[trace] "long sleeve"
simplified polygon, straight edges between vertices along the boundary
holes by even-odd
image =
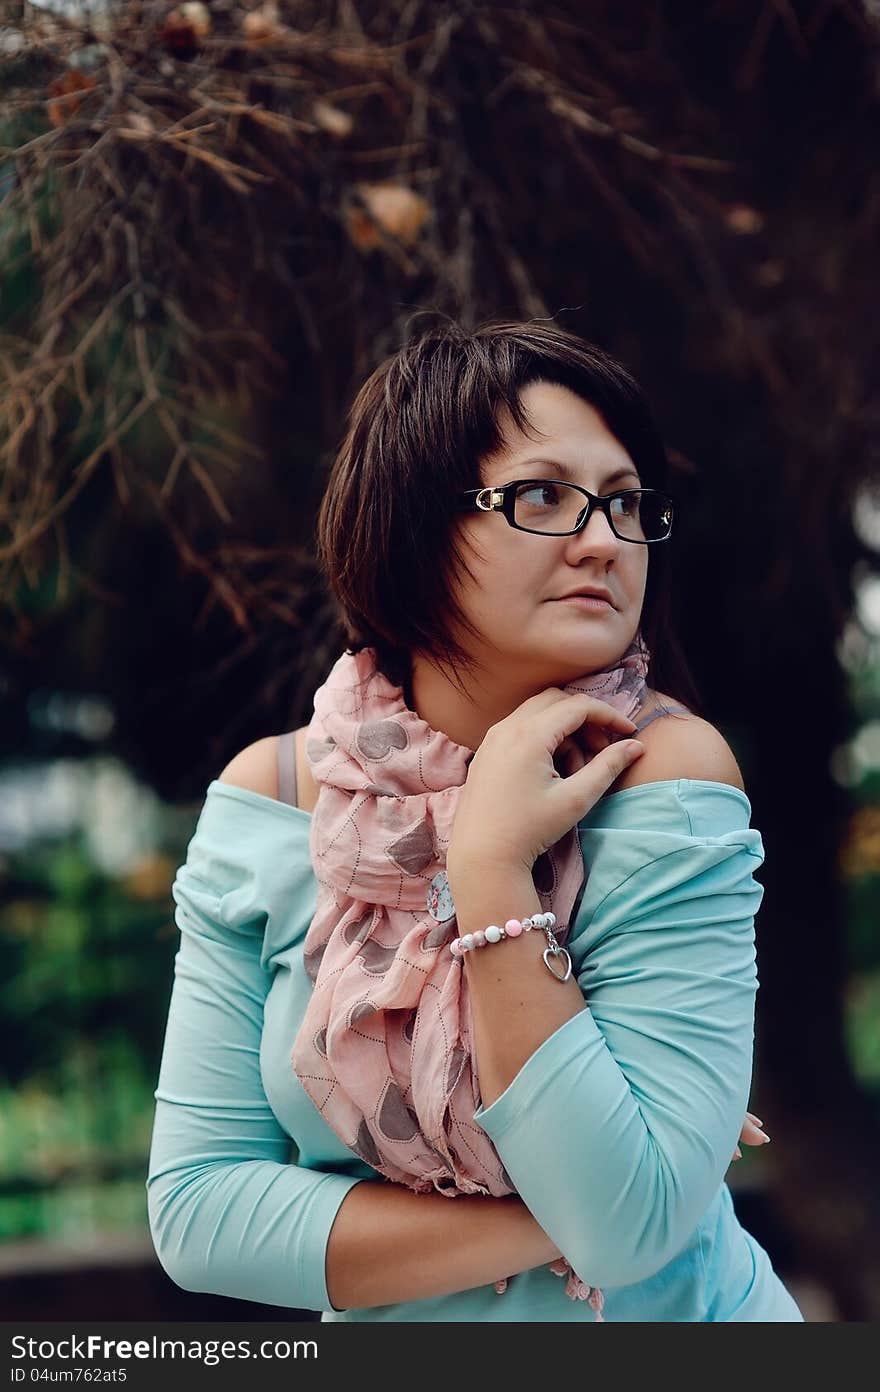
[[[522,1200],[586,1282],[604,1287],[627,1286],[655,1274],[683,1248],[724,1179],[742,1124],[750,1092],[757,983],[754,921],[764,890],[752,874],[764,860],[760,834],[748,826],[748,799],[725,785],[680,780],[634,788],[608,798],[597,824],[580,833],[589,875],[568,946],[588,1007],[547,1037],[491,1106],[477,1109],[474,1120],[489,1134]],[[668,830],[651,826],[661,795],[666,801]]]
[[[271,1111],[261,1079],[260,1056],[263,1009],[271,978],[261,959],[268,913],[261,908],[255,868],[268,854],[245,814],[237,823],[234,799],[213,807],[209,798],[172,890],[180,937],[158,1086],[147,1185],[150,1230],[160,1263],[174,1282],[185,1289],[316,1311],[332,1309],[326,1285],[325,1261],[328,1238],[339,1206],[357,1178],[313,1171],[288,1162],[292,1142]],[[285,860],[274,845],[268,853],[277,868]]]

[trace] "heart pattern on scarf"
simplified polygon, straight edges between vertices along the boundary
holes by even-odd
[[[407,736],[400,722],[389,719],[362,723],[357,731],[357,746],[360,753],[367,759],[373,762],[381,762],[394,750],[404,750],[407,746]]]

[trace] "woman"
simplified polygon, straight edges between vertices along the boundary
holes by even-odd
[[[173,891],[181,936],[159,1085],[148,1185],[151,1230],[162,1266],[182,1287],[319,1311],[325,1321],[797,1321],[803,1318],[758,1243],[739,1226],[723,1176],[737,1143],[767,1140],[749,1112],[755,989],[754,917],[764,891],[752,876],[764,857],[736,761],[721,734],[703,717],[669,620],[668,571],[673,503],[666,491],[666,456],[640,389],[623,368],[598,349],[548,324],[487,323],[471,333],[451,323],[421,335],[381,365],[361,388],[321,506],[318,548],[350,641],[317,695],[311,725],[244,749],[212,783]]]

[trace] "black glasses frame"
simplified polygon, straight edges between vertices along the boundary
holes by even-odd
[[[583,487],[564,480],[539,478],[514,480],[495,488],[487,487],[466,491],[458,495],[456,511],[500,512],[512,528],[532,534],[546,536],[562,536],[575,535],[587,525],[596,506],[602,509],[612,531],[617,538],[633,544],[649,545],[668,540],[672,533],[672,516],[670,520],[670,529],[665,536],[642,541],[617,533],[610,511],[610,503],[619,496],[635,493],[643,494],[647,493],[656,494],[665,499],[670,510],[674,510],[674,503],[670,495],[661,490],[649,488],[623,489],[607,495],[595,495]],[[562,484],[579,492],[589,501],[579,525],[569,531],[551,533],[521,526],[515,519],[516,490],[523,485],[544,484]]]

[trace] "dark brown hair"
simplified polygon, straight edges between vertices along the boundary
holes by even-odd
[[[480,485],[479,461],[504,445],[498,410],[504,403],[521,431],[534,430],[519,397],[525,387],[539,380],[565,386],[593,406],[630,456],[645,487],[667,488],[668,459],[642,390],[625,368],[601,349],[550,323],[490,321],[469,330],[450,320],[417,335],[379,365],[360,388],[349,411],[347,432],[334,461],[318,514],[318,558],[339,608],[350,652],[374,646],[380,670],[410,698],[411,653],[417,652],[445,669],[464,691],[460,671],[472,665],[453,635],[462,630],[478,636],[454,595],[456,577],[470,569],[455,536],[455,494]],[[670,602],[670,543],[651,547],[640,629],[651,651],[647,682],[701,714],[701,702],[673,627]]]

